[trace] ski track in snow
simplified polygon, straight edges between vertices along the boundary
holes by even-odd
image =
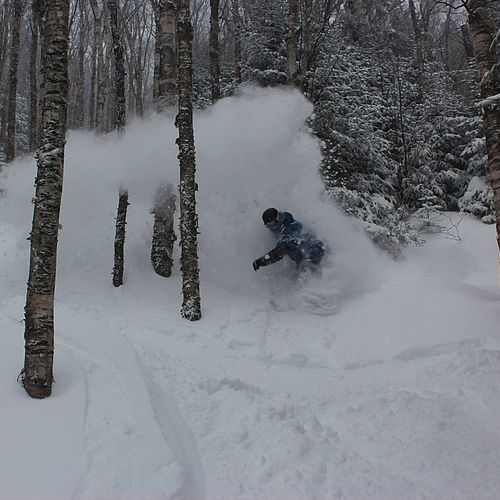
[[[202,323],[192,326],[190,333],[160,326],[166,319],[154,308],[127,318],[123,308],[119,332],[111,333],[98,357],[86,353],[81,344],[69,343],[82,359],[96,394],[89,398],[109,397],[110,391],[141,393],[143,402],[135,423],[122,422],[123,415],[130,415],[130,408],[117,412],[117,403],[111,398],[115,422],[108,422],[109,415],[87,415],[89,463],[76,498],[94,498],[98,492],[121,493],[115,481],[125,480],[122,496],[134,491],[133,477],[137,472],[142,480],[135,491],[149,491],[148,498],[290,498],[391,497],[432,498],[444,490],[452,497],[475,496],[478,479],[484,478],[485,493],[494,497],[500,484],[487,484],[495,470],[500,470],[498,454],[499,432],[496,441],[485,441],[477,427],[493,425],[497,420],[500,391],[495,387],[482,395],[474,389],[474,376],[500,380],[500,346],[491,341],[473,340],[405,350],[391,358],[336,364],[331,346],[335,344],[335,330],[324,328],[328,319],[310,315],[310,352],[294,351],[294,339],[304,335],[303,325],[294,328],[293,315],[280,327],[284,315],[269,308],[248,308],[248,317],[234,316],[229,298],[227,318],[217,329],[210,325],[207,331],[216,333],[207,337]],[[166,456],[153,478],[163,475],[165,490],[154,489],[146,470],[135,470],[131,449],[144,445],[142,432],[151,426],[161,433]],[[116,455],[134,474],[118,468],[100,476],[99,462],[111,463]],[[128,344],[126,359],[113,359],[113,343]],[[109,335],[116,318],[108,318],[93,335]],[[91,306],[79,315],[106,318],[106,313]],[[437,381],[423,392],[417,381],[424,377]],[[106,424],[115,429],[108,442],[100,442]],[[125,435],[127,441],[117,451],[113,446]],[[441,445],[457,439],[455,451]],[[467,446],[460,446],[459,436],[466,436]],[[482,456],[481,464],[474,468],[476,457]],[[388,373],[396,374],[388,386]],[[489,410],[474,411],[477,404]],[[241,311],[243,305],[235,304],[233,309]],[[491,421],[484,420],[485,413],[491,416]],[[465,461],[469,470],[461,470]]]
[[[87,401],[85,418],[86,464],[75,493],[75,498],[87,499],[120,497],[133,499],[140,498],[147,492],[147,498],[204,498],[203,487],[191,469],[195,462],[194,453],[188,456],[184,453],[182,441],[190,432],[183,429],[181,417],[171,417],[175,412],[175,402],[162,395],[161,390],[154,386],[145,374],[134,350],[125,336],[114,330],[104,311],[78,306],[62,305],[60,315],[62,324],[79,324],[79,316],[99,318],[99,322],[85,321],[86,328],[92,327],[84,332],[73,332],[71,336],[63,335],[61,343],[82,365],[86,374]],[[85,347],[79,339],[92,336],[93,352]],[[115,464],[110,471],[109,464]],[[181,444],[174,446],[176,440]]]

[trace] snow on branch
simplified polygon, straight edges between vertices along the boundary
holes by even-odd
[[[495,95],[494,95],[482,100],[479,104],[482,114],[486,114],[486,111],[490,111],[497,108],[500,104],[500,93]]]

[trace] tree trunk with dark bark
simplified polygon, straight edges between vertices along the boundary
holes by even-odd
[[[38,64],[39,32],[39,24],[40,16],[39,9],[40,0],[32,0],[31,7],[32,16],[31,21],[30,61],[30,95],[29,118],[29,143],[30,151],[34,151],[38,145],[39,132],[38,119]]]
[[[76,84],[76,97],[75,108],[74,125],[76,129],[80,129],[84,128],[85,122],[84,90],[85,88],[85,42],[84,31],[85,12],[84,3],[87,0],[78,0],[79,17],[78,65],[78,78]]]
[[[172,185],[169,185],[164,188],[158,190],[153,208],[154,220],[151,255],[151,262],[156,273],[163,277],[170,277],[172,272],[173,264],[173,245],[176,239],[173,228],[176,203],[176,196]]]
[[[500,251],[500,62],[497,61],[494,41],[496,32],[495,24],[487,0],[469,0],[467,6],[469,20],[480,84],[480,93],[482,100],[481,107],[483,115],[490,178],[496,215],[496,221],[497,243]]]
[[[469,25],[464,24],[460,26],[460,27],[465,54],[468,60],[470,59],[474,59],[475,54],[474,53],[474,49],[472,44],[471,42]]]
[[[311,34],[312,12],[312,0],[304,0],[303,7],[301,29],[301,42],[300,65],[300,73],[302,77],[305,77],[310,67],[311,45]]]
[[[220,99],[220,62],[219,39],[219,0],[210,0],[210,26],[209,47],[210,61],[211,83],[211,93],[212,105]]]
[[[115,232],[114,251],[113,286],[118,287],[123,284],[124,256],[124,250],[126,227],[126,221],[128,205],[129,205],[128,198],[128,191],[124,190],[121,190],[119,196],[119,200],[117,212]]]
[[[95,114],[94,125],[97,130],[102,132],[105,128],[105,110],[106,88],[106,74],[104,60],[104,43],[102,19],[102,15],[97,3],[97,0],[90,0],[90,4],[93,12],[94,24],[95,47],[97,56],[96,67],[96,89]]]
[[[125,81],[125,66],[124,51],[118,23],[118,7],[117,0],[108,0],[108,7],[110,22],[110,26],[113,44],[113,52],[115,64],[116,94],[114,112],[114,125],[119,134],[124,133],[126,116]],[[124,253],[125,233],[126,219],[128,203],[128,190],[122,187],[119,193],[119,199],[116,223],[116,227],[114,249],[113,285],[116,287],[123,285]]]
[[[352,40],[361,46],[365,43],[365,32],[366,14],[365,9],[364,0],[346,0],[345,4],[348,12],[350,14],[353,26],[352,27]]]
[[[126,121],[126,109],[125,86],[125,63],[124,50],[122,41],[121,32],[118,21],[118,7],[117,0],[108,0],[108,6],[110,22],[110,26],[113,45],[113,51],[115,66],[115,83],[116,91],[114,115],[114,126],[120,134],[124,130]]]
[[[238,85],[242,83],[241,59],[242,53],[242,45],[241,41],[242,35],[242,22],[239,10],[240,9],[238,0],[233,0],[232,7],[232,17],[234,28],[234,80]]]
[[[176,121],[179,129],[179,136],[178,140],[180,168],[180,215],[181,259],[182,286],[183,300],[181,313],[184,318],[192,321],[201,319],[201,309],[200,288],[197,245],[198,221],[196,210],[196,191],[197,187],[195,177],[196,168],[193,123],[192,86],[192,47],[193,31],[190,16],[189,0],[179,0],[178,5],[177,30],[178,50],[178,103],[179,109]]]
[[[50,395],[53,381],[54,331],[54,301],[59,218],[63,181],[68,85],[68,24],[69,0],[42,0],[43,14],[41,20],[42,72],[45,90],[42,109],[42,135],[40,147],[37,153],[38,165],[32,230],[30,234],[30,267],[25,310],[25,360],[22,378],[23,385],[30,396],[36,398],[43,398]]]
[[[299,8],[299,4],[298,0],[288,0],[289,9],[288,18],[287,52],[287,85],[295,85],[297,78],[297,57],[298,35]]]
[[[0,94],[3,98],[0,97],[0,145],[2,145],[3,152],[5,153],[6,133],[8,113],[8,89],[9,83],[8,78],[4,76],[8,68],[6,63],[8,59],[8,46],[11,21],[10,10],[10,5],[8,2],[4,2],[1,7],[0,16],[0,61],[5,62],[0,68]]]
[[[421,70],[423,67],[424,61],[423,37],[421,24],[419,18],[418,18],[414,0],[409,0],[409,8],[415,39],[415,63],[417,67]]]
[[[16,121],[18,72],[20,40],[20,30],[21,20],[24,4],[24,0],[15,0],[13,14],[9,72],[9,94],[7,114],[6,162],[14,160],[16,156]]]

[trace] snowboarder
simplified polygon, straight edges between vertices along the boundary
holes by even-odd
[[[271,231],[276,234],[278,238],[276,246],[266,254],[253,262],[253,269],[256,271],[260,268],[274,263],[280,260],[286,255],[295,263],[298,268],[305,264],[315,267],[319,265],[325,253],[325,246],[323,242],[313,237],[311,234],[303,232],[303,228],[301,223],[295,220],[292,214],[288,212],[280,212],[275,208],[268,208],[263,212],[262,217],[265,226]]]

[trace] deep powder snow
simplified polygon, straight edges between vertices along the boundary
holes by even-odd
[[[320,159],[319,145],[304,126],[313,107],[293,91],[248,89],[195,116],[198,178],[199,238],[203,319],[193,324],[180,318],[180,279],[177,265],[172,279],[156,277],[149,263],[152,218],[150,211],[155,189],[164,182],[178,183],[175,137],[171,116],[132,123],[123,138],[99,138],[87,133],[71,133],[68,140],[57,280],[55,382],[53,396],[43,401],[30,400],[16,381],[23,359],[23,319],[35,166],[30,158],[7,167],[0,178],[5,194],[0,200],[0,330],[3,340],[0,374],[0,499],[219,499],[498,498],[500,483],[500,314],[494,229],[467,217],[460,222],[460,241],[433,234],[424,248],[408,248],[403,261],[393,262],[373,248],[356,221],[347,218],[324,197],[317,170]],[[270,206],[290,211],[332,248],[321,277],[297,283],[286,260],[254,273],[251,262],[273,247],[273,239],[261,223],[260,213]],[[120,184],[129,187],[130,201],[125,257],[125,285],[117,290],[111,284],[114,220]]]

